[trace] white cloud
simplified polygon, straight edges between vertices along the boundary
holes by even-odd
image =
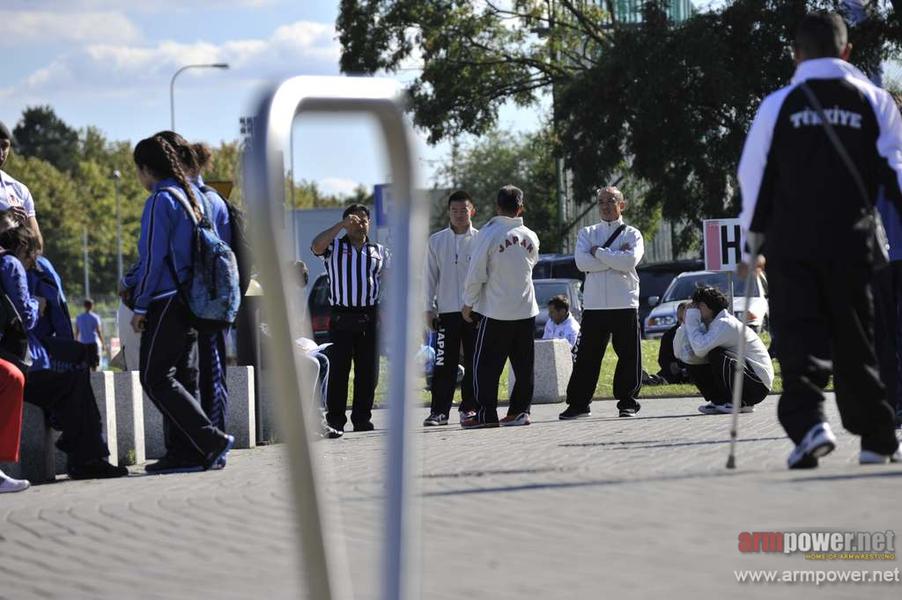
[[[207,42],[186,43],[165,41],[150,46],[124,43],[105,43],[89,44],[68,54],[61,55],[48,65],[32,73],[14,88],[0,89],[0,97],[45,95],[58,92],[89,93],[98,96],[118,96],[160,89],[167,84],[175,71],[182,66],[197,63],[228,63],[231,69],[226,76],[231,83],[244,83],[293,74],[337,74],[340,50],[333,25],[307,21],[301,21],[277,28],[268,39],[239,39],[216,44]],[[186,87],[202,80],[208,83],[214,74],[213,70],[195,70],[179,78],[179,87]]]
[[[317,180],[317,182],[321,191],[329,195],[344,196],[352,195],[361,184],[359,181],[348,179],[332,177],[328,177]]]
[[[42,44],[63,42],[88,43],[100,40],[114,44],[135,43],[141,39],[141,33],[137,26],[122,13],[110,11],[67,12],[47,11],[22,11],[0,10],[0,21],[6,34],[0,38],[0,47],[18,47],[38,43]]]

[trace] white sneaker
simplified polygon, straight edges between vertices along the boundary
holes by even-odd
[[[525,426],[531,423],[528,413],[523,412],[515,415],[510,414],[499,420],[499,424],[501,427],[516,426]]]
[[[861,450],[859,456],[859,464],[863,465],[895,463],[902,463],[902,451],[898,450],[891,455],[880,454],[869,450]]]
[[[812,427],[806,434],[799,445],[792,451],[787,461],[789,469],[815,468],[818,464],[818,459],[832,452],[836,446],[836,438],[827,422],[823,422]]]
[[[31,485],[28,480],[15,479],[5,475],[0,470],[0,493],[8,493],[19,492],[28,489]]]

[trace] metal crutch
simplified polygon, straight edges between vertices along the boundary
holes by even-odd
[[[313,400],[308,385],[299,385],[295,339],[300,332],[292,331],[289,311],[297,300],[287,294],[285,285],[295,273],[289,271],[287,261],[279,259],[279,249],[284,246],[284,168],[282,155],[289,139],[295,116],[301,113],[367,113],[378,119],[390,160],[393,190],[393,257],[387,297],[388,335],[393,363],[389,394],[390,412],[387,465],[388,496],[386,503],[383,598],[394,600],[415,596],[415,568],[411,542],[416,519],[412,504],[411,446],[409,442],[408,403],[415,395],[415,373],[413,353],[417,329],[406,324],[416,322],[415,300],[420,298],[421,274],[428,220],[428,204],[414,201],[414,179],[413,144],[404,117],[404,102],[401,84],[392,80],[348,77],[299,77],[287,80],[265,94],[258,106],[245,174],[245,199],[253,208],[252,231],[265,294],[264,301],[272,331],[271,362],[291,460],[292,483],[300,527],[302,549],[306,557],[303,567],[311,597],[324,600],[348,598],[346,569],[324,535],[318,474],[312,451]],[[300,397],[305,410],[300,410],[295,399]]]
[[[726,465],[726,469],[735,469],[736,464],[735,457],[735,450],[738,437],[739,411],[741,407],[744,378],[744,366],[746,350],[746,335],[748,328],[748,318],[752,287],[755,281],[757,271],[755,267],[757,259],[764,237],[750,232],[747,236],[747,241],[750,251],[750,263],[746,277],[744,296],[745,300],[740,338],[737,364],[738,368],[734,374],[732,406],[732,414],[730,434],[730,449]]]

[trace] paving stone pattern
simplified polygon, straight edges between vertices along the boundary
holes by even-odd
[[[840,446],[815,472],[788,472],[783,463],[791,447],[776,422],[774,397],[754,414],[742,416],[737,471],[725,470],[729,417],[697,414],[698,399],[644,399],[640,418],[618,420],[613,402],[595,402],[591,419],[559,423],[560,405],[535,406],[531,427],[465,431],[453,426],[418,430],[416,458],[420,524],[416,545],[417,598],[439,599],[726,598],[821,598],[876,599],[901,597],[902,585],[737,584],[734,569],[893,569],[900,562],[813,562],[799,556],[739,554],[736,539],[740,531],[830,530],[902,530],[902,466],[859,467],[856,438],[840,432]],[[64,480],[0,498],[0,598],[304,598],[284,445],[232,452],[225,471],[149,477],[137,466],[128,480],[75,482]],[[354,598],[378,598],[386,411],[375,411],[376,431],[317,443],[329,516],[326,530],[342,552]],[[839,434],[839,420],[831,403],[829,415]]]

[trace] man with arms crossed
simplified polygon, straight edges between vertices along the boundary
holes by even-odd
[[[589,407],[597,385],[602,362],[608,342],[612,340],[618,360],[613,380],[613,390],[620,417],[634,417],[641,408],[636,398],[641,386],[642,369],[638,319],[639,283],[636,267],[645,252],[641,232],[623,222],[621,215],[626,206],[622,192],[615,187],[598,189],[597,197],[601,219],[598,224],[584,228],[579,233],[574,255],[577,268],[586,273],[581,333],[574,351],[576,358],[567,391],[568,408],[558,416],[562,421],[590,416]]]

